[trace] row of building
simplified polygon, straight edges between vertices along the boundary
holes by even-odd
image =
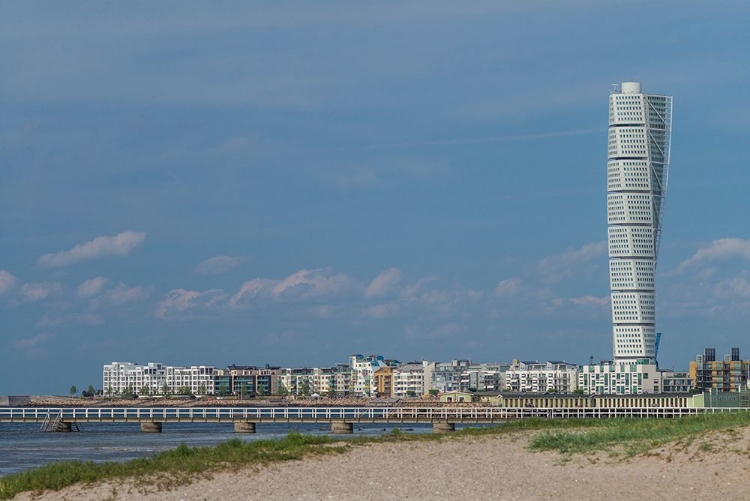
[[[579,365],[562,361],[539,362],[514,360],[507,364],[474,363],[468,360],[453,360],[449,362],[424,361],[403,363],[380,356],[351,355],[348,362],[326,367],[285,368],[232,365],[225,368],[210,366],[172,366],[151,362],[145,365],[128,362],[115,362],[103,366],[103,392],[108,395],[234,395],[238,397],[261,395],[298,396],[334,396],[404,398],[460,391],[467,392],[494,392],[603,395],[608,394],[629,395],[698,392],[714,389],[721,391],[737,391],[746,387],[750,374],[750,361],[742,361],[736,348],[720,362],[716,360],[714,349],[708,348],[692,362],[688,373],[661,370],[646,359],[629,362],[604,361],[598,364]]]

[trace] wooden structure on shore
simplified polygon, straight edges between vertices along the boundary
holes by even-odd
[[[256,425],[264,423],[330,423],[332,433],[352,434],[354,423],[373,423],[384,424],[419,423],[432,424],[434,432],[452,431],[456,424],[493,424],[515,419],[534,418],[557,419],[584,418],[674,418],[702,413],[741,412],[750,410],[746,408],[655,407],[648,406],[636,408],[618,407],[549,407],[444,406],[440,407],[200,407],[182,408],[178,407],[66,408],[0,408],[0,422],[13,423],[47,423],[54,419],[60,429],[71,428],[82,423],[140,423],[142,432],[160,432],[164,423],[233,423],[237,432],[254,433]]]

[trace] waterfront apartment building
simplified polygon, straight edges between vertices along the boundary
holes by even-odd
[[[431,387],[433,370],[434,372],[435,362],[427,361],[418,362],[414,361],[399,365],[394,371],[393,386],[393,396],[397,398],[402,398],[415,396],[420,397],[428,394]]]
[[[364,397],[374,396],[377,392],[377,384],[373,374],[379,369],[385,367],[398,365],[398,361],[394,360],[386,360],[383,356],[377,355],[364,356],[359,354],[354,354],[350,356],[349,365],[351,371],[350,394],[357,396]]]
[[[662,392],[662,379],[666,373],[660,370],[653,364],[649,364],[644,358],[640,361],[626,363],[620,362],[604,361],[597,365],[586,365],[581,368],[578,374],[578,388],[588,395],[595,394],[599,395],[606,394],[633,395],[658,393]]]
[[[216,393],[227,395],[231,394],[242,398],[256,396],[268,396],[276,393],[277,389],[277,380],[276,376],[279,372],[280,368],[267,365],[263,368],[252,366],[242,366],[233,364],[224,369],[215,369],[215,383]]]
[[[578,379],[579,368],[577,364],[572,364],[562,361],[534,362],[514,360],[505,373],[505,389],[512,392],[551,393],[571,393],[578,388]]]
[[[420,397],[429,393],[431,387],[432,375],[435,363],[428,361],[421,362],[410,362],[394,366],[387,366],[379,368],[373,373],[374,383],[374,391],[373,395],[378,397],[397,398]]]
[[[656,363],[655,296],[655,273],[662,229],[670,156],[672,117],[672,100],[671,96],[644,94],[639,82],[626,82],[614,88],[609,98],[609,117],[607,179],[607,209],[609,268],[611,297],[613,353],[615,363],[644,363]],[[617,387],[631,387],[618,379]],[[624,376],[630,373],[629,369],[622,372]],[[609,374],[608,367],[602,374]]]
[[[471,364],[460,372],[459,391],[464,392],[498,392],[502,390],[506,387],[505,380],[506,372],[511,365],[506,364]]]
[[[298,396],[307,396],[316,395],[325,396],[344,395],[348,393],[351,380],[349,366],[345,364],[339,364],[335,366],[318,368],[282,368],[277,376],[277,388],[283,389],[283,393]]]
[[[200,394],[213,394],[215,390],[215,368],[211,366],[193,366],[189,367],[167,366],[160,363],[149,362],[145,365],[129,362],[114,362],[103,366],[103,392],[107,395],[135,394],[140,395],[157,395],[187,393]]]
[[[471,361],[466,359],[455,359],[449,362],[436,362],[433,371],[431,389],[437,390],[440,394],[450,392],[460,391],[461,387],[461,373],[472,365]]]
[[[750,377],[750,361],[741,361],[739,348],[732,348],[731,353],[726,355],[720,360],[716,360],[715,348],[706,348],[703,355],[696,356],[696,360],[690,362],[689,367],[690,376],[694,383],[696,389],[705,392],[712,390],[723,392],[736,392],[747,388]]]

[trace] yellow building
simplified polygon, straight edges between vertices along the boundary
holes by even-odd
[[[385,398],[394,398],[394,377],[393,368],[389,366],[378,368],[373,374],[375,382],[374,386],[376,392],[375,396]]]
[[[740,360],[738,348],[732,348],[732,353],[725,356],[723,360],[716,360],[714,348],[706,348],[703,355],[699,355],[695,361],[691,361],[689,367],[690,377],[694,382],[695,388],[703,392],[713,389],[725,392],[739,392],[742,388],[747,386],[747,382],[750,377],[750,360]]]

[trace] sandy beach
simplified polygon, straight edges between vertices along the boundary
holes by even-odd
[[[449,438],[439,442],[385,443],[353,446],[344,454],[318,457],[232,472],[217,473],[211,478],[197,478],[192,483],[169,490],[160,489],[154,485],[140,485],[130,482],[71,487],[57,492],[47,492],[40,495],[23,494],[15,498],[22,501],[165,500],[392,500],[413,499],[580,500],[598,499],[617,500],[648,499],[653,500],[694,499],[737,500],[750,498],[750,428],[732,434],[711,434],[694,441],[690,446],[670,445],[627,460],[607,452],[568,456],[550,452],[531,452],[527,448],[532,431],[499,436]]]

